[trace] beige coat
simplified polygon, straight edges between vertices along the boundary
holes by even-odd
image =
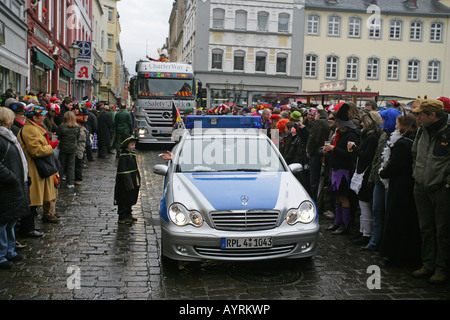
[[[22,132],[18,134],[18,139],[25,153],[28,162],[29,170],[29,176],[31,177],[30,196],[31,203],[30,206],[38,206],[43,205],[43,201],[49,202],[56,198],[53,176],[44,179],[39,176],[33,158],[48,156],[53,153],[53,148],[48,144],[47,137],[47,131],[34,122],[27,119],[24,126],[21,130]]]

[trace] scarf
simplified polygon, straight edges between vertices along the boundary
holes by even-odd
[[[399,140],[404,137],[404,134],[402,134],[397,130],[395,130],[390,136],[383,151],[381,155],[381,161],[382,159],[381,165],[379,171],[380,172],[385,168],[387,167],[391,154],[392,148],[398,140]],[[389,179],[382,179],[380,176],[380,179],[383,183],[386,189],[388,189],[389,185]]]
[[[0,135],[4,137],[14,145],[18,151],[21,159],[24,175],[24,181],[25,183],[28,179],[28,164],[25,155],[21,146],[17,139],[17,138],[11,130],[5,127],[1,126],[0,127]]]

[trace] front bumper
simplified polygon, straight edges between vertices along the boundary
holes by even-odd
[[[201,228],[196,228],[192,226],[178,227],[171,223],[161,220],[162,254],[167,257],[174,260],[188,261],[215,260],[238,261],[244,261],[261,260],[283,258],[304,258],[314,256],[318,249],[318,241],[319,225],[317,220],[307,225],[297,224],[294,226],[289,226],[284,222],[279,226],[271,230],[238,232],[224,231],[214,229],[205,224]],[[257,238],[259,237],[271,237],[273,242],[272,247],[267,248],[221,249],[221,238]]]

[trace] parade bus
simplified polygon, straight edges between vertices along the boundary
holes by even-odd
[[[188,108],[195,110],[197,106],[197,92],[201,92],[201,83],[195,80],[192,65],[184,63],[167,62],[147,60],[139,60],[136,64],[136,70],[137,75],[130,79],[130,85],[131,93],[135,106],[135,133],[140,143],[148,144],[161,143],[169,143],[173,142],[171,138],[177,110],[181,113]]]

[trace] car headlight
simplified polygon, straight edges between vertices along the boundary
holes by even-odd
[[[315,219],[316,215],[316,210],[315,206],[312,202],[308,201],[305,201],[301,203],[301,205],[296,209],[292,209],[287,212],[286,217],[286,222],[291,225],[293,225],[299,222],[306,224],[310,223],[311,222]]]
[[[196,227],[200,227],[203,223],[203,219],[200,213],[196,211],[188,211],[184,206],[180,204],[174,203],[169,207],[168,211],[170,219],[175,225],[180,226],[186,226],[188,223]]]

